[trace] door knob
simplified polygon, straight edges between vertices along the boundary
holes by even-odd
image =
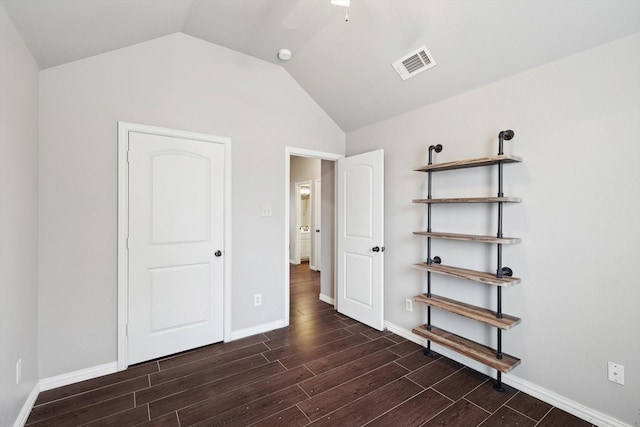
[[[222,254],[223,253],[219,250],[218,250],[213,254],[217,257],[220,257]]]
[[[376,246],[372,248],[372,251],[375,252],[380,252],[380,247]]]
[[[314,230],[318,233],[321,231],[318,229]]]

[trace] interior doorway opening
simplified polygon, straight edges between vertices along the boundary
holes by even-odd
[[[285,281],[284,285],[285,311],[285,323],[290,324],[290,266],[299,266],[305,260],[304,267],[316,272],[320,272],[320,291],[318,296],[321,301],[334,305],[335,273],[335,255],[334,238],[335,234],[334,185],[335,162],[345,156],[341,154],[321,152],[287,146],[285,156],[286,171],[285,176],[285,209],[286,215],[285,226]],[[309,200],[299,193],[307,193],[307,185],[309,190]],[[303,211],[306,203],[309,216]]]

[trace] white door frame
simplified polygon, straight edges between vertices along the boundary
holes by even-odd
[[[311,237],[311,248],[309,268],[315,271],[320,271],[321,267],[320,263],[321,259],[320,254],[320,244],[321,240],[320,235],[322,233],[317,233],[316,230],[320,229],[321,221],[321,178],[314,180],[312,193],[313,199],[313,209],[312,213],[313,217],[310,239]]]
[[[317,151],[303,148],[285,146],[285,190],[284,194],[285,204],[285,214],[284,229],[285,233],[284,244],[284,262],[285,280],[283,288],[284,292],[284,312],[285,326],[288,326],[290,322],[290,294],[289,289],[290,275],[289,271],[290,255],[290,200],[291,183],[290,182],[290,164],[291,156],[314,158],[322,160],[336,161],[346,156],[343,154]]]
[[[125,370],[128,366],[127,353],[128,295],[128,255],[127,242],[129,225],[128,216],[129,209],[128,194],[129,183],[128,162],[129,132],[133,132],[211,142],[224,144],[225,148],[224,219],[224,243],[223,247],[225,272],[223,288],[224,298],[224,311],[223,318],[224,342],[229,341],[231,334],[231,175],[231,138],[224,137],[147,125],[124,122],[118,122],[118,197],[117,266],[117,291],[118,297],[117,332],[117,362],[118,370]]]

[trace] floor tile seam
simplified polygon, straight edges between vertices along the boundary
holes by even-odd
[[[309,397],[311,398],[316,397],[335,389],[336,388],[344,385],[361,378],[375,371],[393,363],[396,361],[391,361],[377,367],[373,369],[367,371],[358,376],[351,379],[345,382],[343,382],[319,393]],[[405,374],[405,376],[399,377],[397,379],[403,378],[409,374]],[[318,378],[320,375],[317,375],[312,378]],[[301,382],[301,383],[310,380],[310,378]],[[326,372],[331,372],[330,370]],[[320,374],[323,375],[326,373],[322,373],[324,374]],[[407,368],[402,368],[405,369]]]
[[[260,419],[252,423],[247,425],[247,427],[250,427],[255,425],[261,422],[270,417],[275,416],[284,412],[292,408],[297,407],[297,404],[294,404],[277,412]]]
[[[397,363],[410,371],[410,373],[414,373],[428,365],[423,365],[415,369],[412,369],[408,366],[403,365],[400,361],[403,358],[399,358],[396,362]]]
[[[410,374],[408,374],[403,377],[404,378],[413,383],[417,385],[423,389],[426,390],[430,388],[431,387],[425,387],[420,384],[409,377]]]
[[[486,383],[492,381],[492,378],[488,377],[478,385],[466,393],[461,396],[459,400],[463,398],[465,398],[470,394]]]
[[[136,408],[135,401],[135,393],[144,389],[146,389],[142,388],[137,390],[129,391],[102,399],[80,406],[74,405],[70,406],[62,412],[59,412],[54,415],[42,419],[30,424],[33,424],[41,422],[72,413],[106,402],[116,399],[121,398],[130,394],[133,396],[133,408]],[[31,414],[36,407],[34,407],[30,413]]]
[[[429,386],[431,388],[446,380],[457,373],[458,372],[462,370],[466,366],[462,366],[461,368],[454,371],[450,374],[446,376],[434,383]]]
[[[425,390],[431,390],[436,393],[440,395],[451,402],[448,405],[428,419],[421,423],[419,427],[426,425],[427,423],[438,416],[445,411],[452,407],[457,401],[455,401],[446,396],[438,391],[430,387]]]
[[[181,411],[190,407],[212,399],[218,399],[241,388],[255,383],[261,381],[271,378],[274,376],[282,374],[288,371],[285,366],[280,365],[286,370],[283,372],[277,372],[262,378],[259,378],[249,382],[243,382],[220,394],[215,395],[195,402],[192,402],[185,406],[173,409],[171,411],[157,415],[154,419],[167,415],[168,413]],[[183,392],[193,390],[193,388],[182,391]],[[170,396],[174,396],[180,393],[175,393]],[[269,363],[275,363],[274,361]],[[169,396],[165,396],[162,399]],[[152,402],[148,402],[149,405]]]
[[[538,424],[542,419],[540,421],[535,419],[520,411],[508,405],[508,402],[507,402],[501,406],[498,410],[502,408],[503,407],[505,407],[527,418],[531,420],[535,423]]]
[[[324,414],[313,420],[314,422],[320,419],[328,416],[336,412],[349,405],[354,404],[359,401],[363,399],[373,393],[388,385],[400,380],[405,377],[399,377],[391,380],[373,389],[368,390],[366,393],[354,400],[352,400],[337,408],[330,412]],[[309,399],[297,403],[299,404],[308,401]],[[342,383],[345,384],[347,383]]]
[[[456,402],[463,401],[463,400],[467,402],[480,409],[486,413],[490,416],[494,414],[497,410],[493,412],[491,412],[477,404],[467,399],[465,398],[467,397],[463,397],[457,400],[456,401]]]
[[[129,408],[123,411],[114,412],[107,415],[99,418],[93,419],[84,423],[75,425],[73,426],[80,427],[86,426],[88,425],[95,422],[103,420],[110,417],[130,410],[135,409],[135,405],[133,408]]]
[[[426,392],[426,389],[422,389],[408,398],[398,404],[372,419],[368,421],[364,424],[361,426],[365,426],[373,422],[378,419],[397,408],[412,399],[416,397],[425,392]]]
[[[144,403],[148,403],[189,390],[195,388],[203,386],[209,385],[216,382],[227,379],[232,376],[245,372],[249,370],[258,368],[263,367],[271,363],[275,363],[278,361],[272,361],[266,360],[266,363],[249,368],[238,372],[228,373],[226,372],[222,373],[222,376],[206,382],[202,383],[198,383],[186,389],[178,390],[170,393],[164,396],[149,401]],[[197,376],[199,372],[194,372],[194,373],[186,375],[185,376],[176,378],[156,384],[152,385],[150,388],[168,384],[168,383],[182,379],[188,376]],[[137,392],[142,391],[147,389],[135,391]]]
[[[315,376],[319,376],[327,374],[332,372],[338,369],[344,368],[347,365],[355,362],[359,360],[387,350],[387,348],[383,348],[372,353],[370,353],[352,360],[350,362],[343,364],[339,366],[336,366],[326,371],[321,372],[316,374],[312,369],[305,365],[309,363],[314,361],[307,362],[303,365],[309,369]],[[392,363],[396,362],[396,360],[386,363]],[[406,369],[408,368],[402,367]]]
[[[367,344],[376,340],[369,340],[371,341],[364,342],[348,348],[338,351],[335,352],[327,356],[324,356],[320,358],[305,362],[305,364],[318,360],[322,358],[331,356],[339,354],[343,352],[354,348],[358,346]],[[326,371],[316,374],[317,375],[321,375],[327,372],[329,372],[335,369],[339,368],[345,365],[341,365]],[[388,350],[388,346],[377,351],[376,353],[379,351]],[[366,357],[369,355],[366,355],[354,360],[358,360],[364,357]],[[385,337],[380,337],[382,338],[376,338],[379,339],[385,339]]]
[[[553,406],[551,406],[547,412],[537,421],[536,425],[540,424],[550,413],[555,407]]]
[[[459,400],[454,400],[437,390],[432,387],[428,387],[427,390],[431,390],[436,393],[450,401],[451,401],[452,404],[456,403]]]
[[[242,402],[242,403],[236,406],[222,412],[217,413],[214,415],[206,419],[198,421],[197,423],[203,422],[208,420],[212,418],[218,417],[231,411],[235,410],[244,406],[249,406],[258,401],[266,398],[272,395],[297,386],[298,382],[293,384],[285,387],[263,395],[259,397],[252,400]],[[307,399],[302,400],[294,405],[297,405],[298,403],[306,401]],[[274,414],[272,414],[264,418],[267,418]],[[178,410],[174,411],[178,413]]]
[[[364,343],[357,343],[350,346],[340,350],[339,351],[333,350],[325,354],[319,356],[310,360],[306,360],[306,361],[302,363],[305,364],[316,360],[346,351]],[[296,354],[284,357],[277,360],[282,360],[286,361],[286,359],[289,359],[304,353],[298,353]],[[351,337],[346,337],[342,339],[353,338]],[[338,341],[331,342],[334,343],[341,340],[336,340]],[[326,345],[331,344],[330,342]],[[298,366],[302,366],[300,365],[295,365]],[[294,367],[296,366],[292,366],[292,368]]]
[[[320,348],[333,342],[338,341],[342,339],[353,338],[354,334],[348,331],[351,335],[349,336],[345,336],[332,341],[329,341],[321,344],[316,347],[310,347],[313,348]],[[288,346],[293,345],[291,344],[287,344],[270,350],[268,351],[272,351],[277,349],[281,349]],[[290,355],[282,356],[278,357],[278,359],[286,357],[289,357],[300,353],[299,352],[291,354]],[[320,340],[323,336],[328,335],[331,333],[336,332],[334,331],[332,331],[318,337],[316,338]],[[308,347],[299,349],[301,351],[307,351],[311,350]],[[298,346],[304,347],[303,343]],[[336,331],[339,330],[340,329],[336,329]]]
[[[300,386],[300,382],[299,382],[295,384],[307,397],[306,401],[307,400],[309,399],[313,396],[311,396]]]
[[[197,375],[199,374],[198,370],[190,370],[190,373],[179,376],[175,378],[172,378],[168,380],[160,382],[154,384],[152,383],[151,387],[153,387],[183,378],[187,376]],[[266,358],[263,354],[265,352],[259,352],[254,354],[248,355],[242,358],[234,359],[220,365],[220,367],[230,363],[234,363],[258,355],[262,355],[267,361],[267,363],[271,363],[276,361],[271,361]],[[235,375],[235,373],[226,375],[215,380],[214,381],[221,379],[227,378],[232,375]],[[161,372],[166,372],[170,370],[165,370]],[[150,383],[151,381],[151,374],[150,376]],[[258,366],[263,366],[262,364]]]
[[[56,402],[62,401],[68,399],[74,399],[86,394],[92,392],[116,385],[121,384],[128,381],[134,380],[140,378],[144,376],[149,376],[149,373],[137,376],[120,381],[108,384],[100,387],[94,388],[89,389],[75,394],[44,402],[33,406],[32,411],[40,407]],[[71,387],[75,384],[71,384],[66,386],[62,386],[59,388],[67,387]]]
[[[242,350],[255,345],[264,345],[268,350],[268,346],[266,346],[264,341],[251,344],[241,347],[209,356],[194,360],[167,368],[161,370],[158,372],[165,372],[170,370],[188,365],[194,363],[202,362],[204,360],[230,353],[234,351]],[[240,359],[234,359],[235,361]],[[179,355],[175,357],[180,357]],[[249,355],[245,357],[250,357]]]

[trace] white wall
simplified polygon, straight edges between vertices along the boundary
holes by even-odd
[[[37,362],[37,280],[38,144],[38,68],[1,4],[0,7],[0,267],[0,425],[7,426],[14,424],[38,379]],[[16,385],[16,362],[22,358],[22,381]]]
[[[309,158],[296,156],[291,156],[290,161],[290,235],[290,255],[290,259],[294,261],[298,243],[297,239],[298,233],[296,227],[296,220],[297,216],[295,200],[295,182],[310,181],[312,193],[309,200],[309,205],[310,211],[309,213],[312,223],[314,218],[312,214],[314,208],[312,206],[314,198],[313,193],[315,189],[315,180],[321,177],[320,169],[321,163],[320,159]],[[313,243],[315,240],[315,233],[311,232],[311,246],[313,251]],[[313,224],[311,228],[316,228]]]
[[[120,120],[232,137],[232,202],[233,206],[232,331],[284,319],[284,240],[285,202],[282,192],[285,170],[285,145],[344,153],[344,134],[335,124],[281,67],[183,34],[175,34],[138,45],[42,71],[40,82],[40,290],[39,336],[41,377],[48,377],[113,361],[116,357],[116,149],[117,145],[116,124]],[[261,217],[261,205],[273,205],[273,217]],[[255,309],[252,295],[263,294],[263,305]]]
[[[322,160],[321,165],[322,192],[321,209],[321,232],[322,236],[321,249],[321,263],[320,294],[329,298],[334,298],[335,274],[335,201],[335,168],[336,162],[332,161]]]
[[[411,232],[423,228],[425,207],[412,204],[410,199],[426,195],[426,174],[411,171],[427,160],[427,147],[442,142],[444,150],[434,158],[439,162],[497,154],[497,132],[511,127],[516,137],[506,144],[506,152],[522,156],[525,163],[505,166],[505,194],[523,197],[523,204],[505,206],[504,235],[522,237],[523,243],[504,248],[504,261],[523,282],[504,291],[504,311],[523,318],[522,324],[504,334],[504,351],[523,358],[513,375],[630,424],[640,422],[638,411],[640,399],[640,285],[640,244],[640,166],[640,34],[579,54],[348,134],[347,147],[348,155],[384,147],[386,155],[386,266],[386,320],[408,330],[425,320],[415,309],[413,314],[404,310],[404,300],[423,291],[423,274],[409,266],[424,257],[424,240]],[[433,231],[496,233],[495,216],[484,206],[433,206]],[[486,168],[434,173],[433,197],[464,195],[496,195],[496,174]],[[495,269],[495,247],[465,242],[433,241],[434,255],[441,255],[443,263],[490,271]],[[482,285],[434,277],[433,292],[464,299],[477,304],[493,303],[495,295]],[[488,342],[494,341],[494,333],[472,323],[435,311],[433,323]],[[607,381],[607,360],[625,365],[626,386]],[[428,72],[416,78],[430,78]]]

